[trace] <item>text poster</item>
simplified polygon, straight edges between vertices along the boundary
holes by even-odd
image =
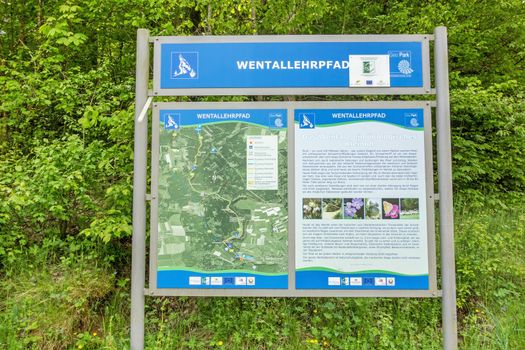
[[[428,289],[428,263],[424,128],[424,109],[335,109],[298,109],[294,110],[295,126],[295,163],[296,289]]]

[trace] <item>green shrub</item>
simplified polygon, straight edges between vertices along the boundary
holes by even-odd
[[[93,141],[87,145],[79,136],[72,136],[51,141],[45,140],[34,147],[34,153],[30,155],[11,154],[9,158],[0,161],[0,171],[3,175],[0,179],[0,231],[2,235],[0,242],[0,263],[12,258],[16,253],[20,253],[24,247],[41,243],[45,237],[58,237],[62,240],[71,235],[81,240],[88,236],[102,239],[106,243],[120,237],[128,237],[131,231],[130,227],[131,217],[130,212],[131,194],[130,173],[122,173],[130,167],[126,163],[131,163],[130,146],[123,144],[108,146],[101,141]],[[86,235],[78,237],[82,232]]]
[[[454,187],[457,192],[467,195],[477,203],[486,203],[487,197],[503,206],[509,201],[515,201],[520,198],[525,191],[525,123],[525,101],[522,95],[514,95],[513,91],[518,88],[516,81],[510,81],[505,84],[495,84],[487,89],[477,85],[471,85],[462,90],[452,90],[451,93],[453,177]]]

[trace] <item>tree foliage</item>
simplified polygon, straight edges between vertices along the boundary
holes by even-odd
[[[136,28],[149,28],[152,35],[357,34],[431,33],[436,25],[447,25],[449,30],[454,161],[455,189],[481,198],[488,193],[504,193],[517,196],[525,190],[524,172],[524,108],[523,99],[525,76],[525,9],[521,0],[494,1],[434,1],[382,0],[373,2],[362,0],[329,1],[295,0],[183,0],[176,2],[165,0],[77,0],[57,1],[23,0],[19,1],[3,1],[0,10],[0,166],[2,174],[0,178],[0,261],[29,242],[37,242],[46,235],[79,236],[125,243],[130,232],[132,140],[135,38]]]
[[[436,26],[448,26],[451,97],[454,186],[462,203],[483,207],[489,199],[500,208],[523,198],[525,187],[525,11],[523,0],[456,0],[452,1],[358,0],[0,0],[0,277],[5,287],[0,288],[0,311],[11,310],[7,318],[0,312],[0,345],[7,335],[23,338],[20,348],[103,346],[90,329],[97,301],[107,297],[113,284],[125,288],[129,254],[131,219],[135,53],[136,29],[148,28],[152,35],[382,34],[431,33]],[[440,309],[432,304],[389,304],[376,314],[367,305],[383,304],[383,300],[356,301],[348,314],[334,312],[335,303],[299,299],[283,308],[273,307],[289,301],[257,300],[241,315],[249,326],[238,328],[238,319],[231,319],[231,310],[239,300],[229,300],[222,306],[203,299],[200,325],[220,338],[207,345],[218,346],[229,335],[240,347],[247,338],[258,344],[265,337],[261,327],[282,322],[284,312],[292,316],[280,333],[274,328],[266,332],[288,343],[291,327],[306,325],[314,347],[318,339],[332,339],[335,347],[363,341],[363,347],[394,348],[401,341],[407,347],[436,347],[421,342],[420,332],[421,327],[409,320],[417,311],[429,318],[425,332],[434,336]],[[473,214],[459,230],[458,240],[469,254],[458,255],[458,299],[464,323],[480,327],[481,312],[468,312],[468,299],[495,298],[500,301],[518,293],[523,279],[523,267],[510,259],[519,255],[523,233],[523,214],[515,221],[486,212],[483,221]],[[155,306],[147,311],[149,319],[163,318],[169,299],[154,299]],[[253,315],[261,305],[271,303],[267,321],[252,323]],[[177,324],[188,337],[186,346],[194,348],[198,337]],[[118,312],[108,311],[110,321],[128,313],[118,307]],[[119,304],[128,304],[127,295],[115,292]],[[160,336],[154,344],[178,340]],[[195,319],[191,315],[181,321],[193,326]],[[391,305],[401,305],[392,318]],[[126,348],[124,344],[111,342],[115,348]],[[490,296],[480,292],[485,284]],[[336,308],[344,311],[343,300]]]

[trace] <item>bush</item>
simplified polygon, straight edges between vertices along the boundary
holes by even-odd
[[[82,233],[102,240],[107,243],[111,240],[129,236],[131,231],[131,194],[130,173],[122,173],[128,168],[131,161],[129,145],[106,146],[101,140],[85,144],[79,136],[69,136],[59,140],[49,141],[45,140],[35,146],[33,154],[26,156],[14,154],[0,162],[0,172],[4,175],[0,179],[0,229],[2,236],[0,243],[0,263],[13,258],[15,254],[21,252],[24,247],[41,243],[45,237],[56,237],[63,239],[69,236],[77,236]]]
[[[506,201],[519,199],[525,191],[525,113],[525,101],[520,93],[516,95],[512,93],[517,87],[517,81],[510,81],[505,84],[496,84],[486,89],[477,84],[472,84],[462,90],[451,90],[451,98],[453,161],[453,180],[456,191],[476,198],[475,202],[482,203],[486,202],[484,195],[489,195],[501,205],[505,206]]]

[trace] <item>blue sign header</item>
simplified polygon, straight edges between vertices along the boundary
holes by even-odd
[[[418,41],[410,42],[270,42],[202,43],[160,43],[160,89],[223,88],[349,88],[349,55],[389,55],[390,87],[423,87],[423,73],[422,42]]]
[[[273,129],[287,128],[287,109],[210,109],[188,110],[180,109],[182,110],[160,110],[160,121],[164,124],[164,128],[168,130],[176,130],[182,127],[195,126],[199,127],[201,125],[222,122],[242,122],[255,124]]]
[[[420,129],[424,127],[424,110],[415,108],[413,109],[295,109],[294,120],[298,124],[300,129],[312,129],[317,127],[346,124],[351,122],[370,121],[376,121],[389,123],[412,129]]]

